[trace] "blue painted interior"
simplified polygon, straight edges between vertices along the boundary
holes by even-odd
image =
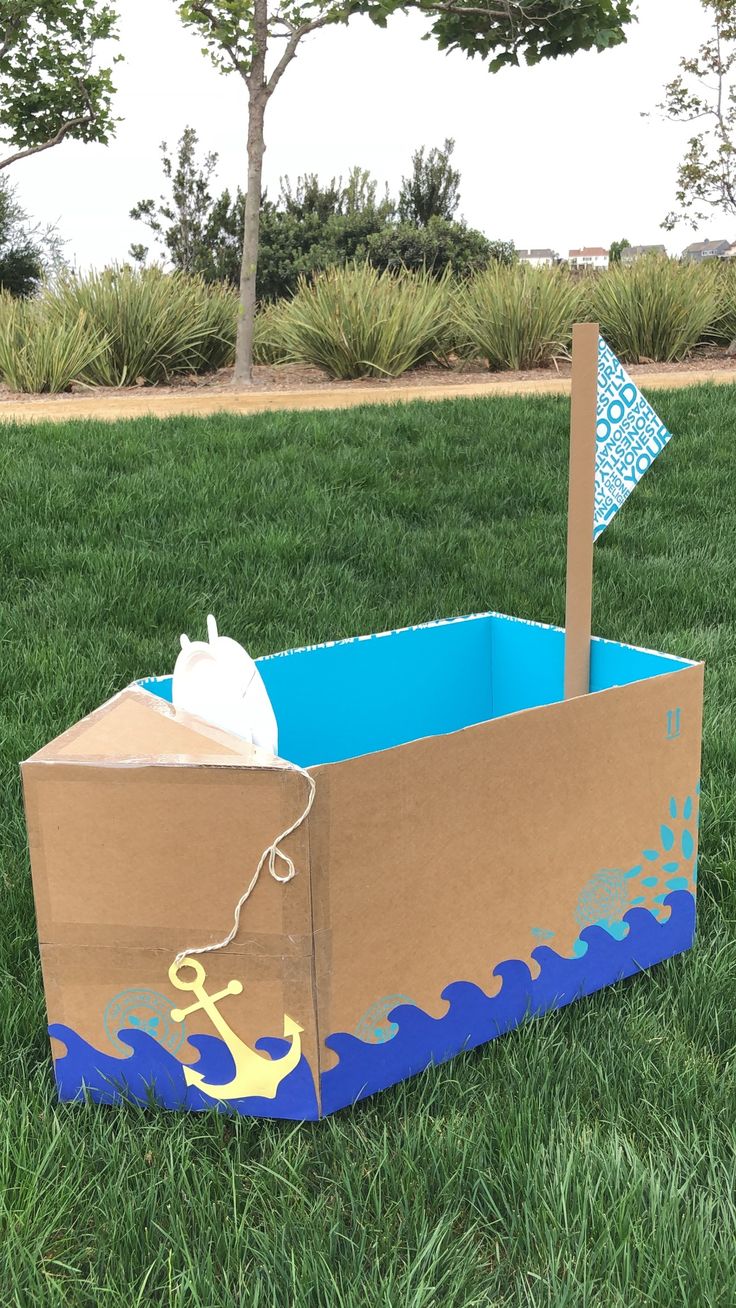
[[[279,753],[302,767],[336,761],[393,747],[423,737],[443,734],[516,711],[557,702],[563,698],[564,631],[501,615],[485,614],[268,656],[257,661],[279,723]],[[596,638],[591,653],[591,692],[670,673],[691,665],[686,661]],[[171,697],[171,677],[146,679],[139,684],[168,701]]]

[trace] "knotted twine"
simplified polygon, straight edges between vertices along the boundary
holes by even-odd
[[[314,802],[316,791],[316,782],[309,772],[295,764],[288,762],[288,768],[304,776],[309,784],[308,798],[304,809],[299,817],[288,827],[277,836],[273,842],[264,849],[250,882],[235,906],[232,926],[228,934],[221,941],[203,946],[184,949],[177,954],[174,963],[175,968],[189,956],[218,951],[228,946],[235,938],[239,929],[241,911],[254,889],[265,864],[271,877],[277,882],[285,885],[295,877],[297,870],[291,857],[280,848],[281,843],[300,828],[309,816]],[[277,860],[281,860],[287,870],[281,875],[277,869]]]

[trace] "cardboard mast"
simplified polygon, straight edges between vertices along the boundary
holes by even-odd
[[[591,639],[596,446],[598,359],[599,326],[591,322],[573,326],[570,448],[569,467],[564,694],[566,699],[588,694],[590,681],[590,645]]]

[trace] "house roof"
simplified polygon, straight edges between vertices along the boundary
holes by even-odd
[[[695,254],[718,249],[724,249],[729,247],[730,243],[725,240],[706,240],[692,243],[684,251],[685,254]]]
[[[549,248],[535,248],[528,250],[522,250],[518,251],[519,257],[536,258],[557,258],[556,252]]]
[[[654,252],[658,252],[666,253],[666,247],[662,244],[652,244],[648,245],[632,245],[624,247],[622,251],[622,257],[640,254],[644,254]]]
[[[569,252],[569,257],[602,256],[608,257],[609,253],[607,249],[600,247],[584,247],[579,249],[571,249]]]

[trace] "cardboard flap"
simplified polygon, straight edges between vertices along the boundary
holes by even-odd
[[[137,686],[131,686],[110,700],[35,754],[29,762],[89,762],[114,766],[138,763],[258,766],[282,767],[286,765],[263,750],[180,710]]]

